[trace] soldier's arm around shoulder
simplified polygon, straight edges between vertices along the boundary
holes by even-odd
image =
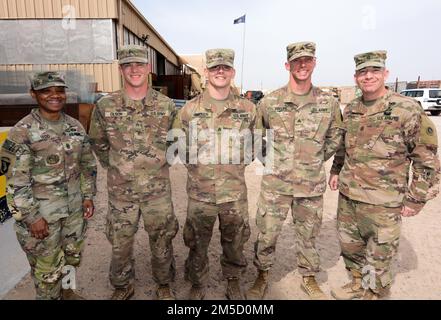
[[[97,172],[96,161],[92,151],[92,148],[90,138],[87,134],[83,128],[85,135],[82,144],[82,149],[80,157],[80,164],[82,180],[81,186],[83,198],[86,200],[92,200],[96,193],[96,180]]]
[[[19,122],[9,133],[8,139],[3,146],[3,148],[7,148],[11,153],[15,155],[15,164],[12,170],[13,205],[21,214],[21,220],[27,224],[30,225],[42,218],[41,214],[39,212],[39,202],[34,198],[33,191],[33,180],[31,172],[34,162],[34,157],[30,146],[30,142],[28,138],[28,130],[25,125]]]
[[[105,105],[108,98],[103,96],[97,103],[92,113],[89,135],[92,148],[101,164],[104,168],[108,168],[109,164],[109,152],[110,146],[106,132],[106,125],[105,118],[103,114],[103,109]]]
[[[338,101],[333,98],[330,98],[331,110],[332,108],[331,117],[331,121],[330,126],[326,134],[325,140],[325,144],[324,161],[329,160],[338,150],[341,146],[343,139],[343,123],[342,116],[340,108]]]
[[[434,124],[424,112],[419,110],[416,105],[415,110],[407,121],[403,125],[403,134],[410,160],[413,161],[412,169],[413,175],[412,180],[404,201],[404,205],[413,209],[417,212],[421,210],[425,203],[429,200],[433,199],[439,192],[439,185],[440,163],[437,155],[438,145],[437,131]]]

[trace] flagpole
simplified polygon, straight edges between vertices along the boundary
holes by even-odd
[[[246,27],[246,21],[244,22],[243,35],[243,47],[242,58],[241,75],[241,95],[243,92],[243,73],[244,63],[245,45]]]

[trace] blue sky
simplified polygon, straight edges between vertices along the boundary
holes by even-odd
[[[265,1],[261,0],[236,0],[210,1],[206,0],[160,1],[132,0],[135,5],[178,54],[191,54],[204,53],[207,49],[220,47],[231,48],[236,51],[236,83],[240,85],[242,57],[243,24],[234,25],[232,21],[246,13],[246,36],[243,79],[244,89],[275,89],[285,84],[289,78],[284,66],[286,58],[286,47],[289,43],[301,41],[314,41],[317,45],[317,65],[313,78],[314,85],[352,85],[354,66],[353,55],[372,50],[384,49],[388,51],[387,65],[390,71],[389,81],[395,81],[396,76],[403,81],[415,81],[420,75],[423,80],[441,80],[441,0],[372,0],[360,1],[338,0],[312,0],[308,1],[284,0]]]

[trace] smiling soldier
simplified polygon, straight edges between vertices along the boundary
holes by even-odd
[[[356,66],[354,78],[363,95],[351,102],[344,110],[343,123],[345,138],[339,151],[335,157],[329,182],[331,189],[340,191],[338,206],[337,225],[342,255],[347,269],[352,275],[352,281],[340,288],[332,289],[332,295],[337,299],[345,300],[360,298],[369,300],[385,297],[389,294],[393,279],[391,264],[397,253],[399,243],[402,217],[410,217],[419,213],[426,202],[437,195],[439,180],[439,161],[437,155],[438,144],[436,131],[434,125],[414,99],[405,97],[391,91],[384,86],[389,72],[385,65],[386,51],[373,51],[354,56]],[[372,280],[362,287],[362,277]],[[409,185],[409,171],[411,167],[413,176]]]
[[[115,289],[111,299],[120,300],[129,299],[134,293],[135,272],[133,254],[134,239],[140,217],[144,219],[144,226],[149,236],[153,279],[157,284],[156,297],[160,300],[170,300],[175,298],[170,286],[175,276],[175,265],[173,253],[172,241],[178,230],[178,224],[172,205],[169,171],[169,166],[166,160],[167,134],[172,124],[176,111],[172,100],[148,86],[148,77],[151,67],[148,61],[146,46],[123,46],[118,52],[120,69],[124,82],[124,88],[99,100],[92,116],[90,134],[94,150],[103,167],[107,169],[107,183],[109,199],[109,209],[107,219],[106,235],[112,246],[112,257],[110,269],[110,280]]]
[[[323,211],[323,197],[326,187],[324,164],[335,152],[342,138],[341,114],[338,102],[330,95],[312,85],[312,75],[316,65],[316,45],[312,42],[291,43],[287,48],[287,60],[285,67],[289,74],[289,84],[265,96],[258,105],[258,113],[257,128],[270,129],[274,130],[274,165],[273,173],[263,176],[256,221],[259,232],[255,245],[255,256],[254,263],[258,270],[258,275],[254,284],[247,293],[247,299],[263,299],[268,287],[268,273],[273,264],[277,240],[289,210],[291,209],[295,230],[297,249],[297,265],[302,278],[301,287],[311,299],[327,299],[314,278],[320,270],[320,260],[315,244],[321,226]]]
[[[227,280],[226,297],[234,301],[244,299],[240,284],[240,277],[247,264],[243,251],[243,247],[250,235],[248,216],[247,190],[244,177],[246,136],[251,137],[255,122],[256,112],[254,104],[234,93],[230,86],[235,75],[234,62],[234,51],[230,49],[211,49],[206,52],[206,64],[205,73],[207,80],[207,88],[201,95],[188,102],[180,111],[174,127],[183,129],[189,141],[196,139],[198,156],[194,163],[191,156],[187,159],[188,179],[187,187],[188,207],[184,231],[184,241],[189,250],[189,254],[185,264],[185,276],[192,284],[189,295],[190,300],[199,300],[204,298],[209,275],[208,250],[215,223],[218,217],[223,251],[221,258],[222,273]],[[235,133],[240,135],[245,132],[244,136],[233,139],[237,144],[222,137],[233,137]],[[235,153],[240,156],[235,159],[225,159],[224,157]],[[210,142],[215,148],[209,148]],[[220,151],[216,146],[221,146]]]
[[[10,163],[14,164],[12,170],[9,190],[12,194],[11,212],[16,220],[15,228],[19,242],[26,254],[31,267],[31,275],[34,281],[37,299],[83,299],[69,288],[62,288],[62,272],[65,265],[76,267],[80,264],[86,229],[86,221],[92,217],[94,208],[92,199],[95,193],[96,165],[88,137],[82,125],[76,120],[65,114],[62,110],[66,102],[65,82],[61,74],[54,72],[39,72],[31,78],[31,95],[37,102],[39,108],[32,110],[31,114],[19,121],[10,132],[2,148],[2,155],[10,158]]]

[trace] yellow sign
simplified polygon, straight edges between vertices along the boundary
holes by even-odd
[[[6,177],[3,175],[4,176],[0,176],[0,223],[2,223],[11,217],[10,212],[7,206],[6,193]],[[3,129],[5,128],[0,128],[0,149],[7,137],[7,132]]]
[[[0,199],[6,196],[6,177],[4,176],[0,176]],[[0,147],[6,139],[7,137],[7,132],[0,132]]]

